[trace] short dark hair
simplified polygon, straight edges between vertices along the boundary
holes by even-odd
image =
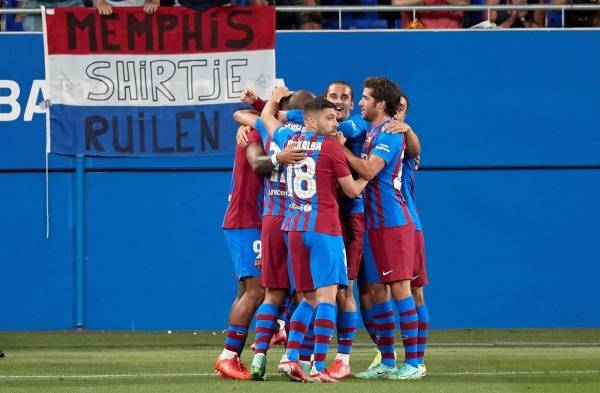
[[[306,103],[307,102],[314,99],[316,97],[315,94],[307,90],[298,90],[289,96],[284,98],[280,103],[281,110],[290,110],[294,109],[303,110]]]
[[[396,110],[400,101],[401,92],[398,86],[394,82],[387,78],[383,77],[368,77],[363,84],[364,88],[368,88],[371,89],[371,94],[377,103],[383,101],[386,103],[384,111],[389,116],[393,116],[396,114]]]
[[[352,100],[353,96],[353,91],[352,87],[348,82],[341,80],[335,80],[328,84],[326,89],[323,94],[323,97],[327,98],[327,94],[330,87],[337,84],[347,86],[350,90],[350,97]]]
[[[336,109],[336,105],[330,101],[324,98],[320,97],[319,97],[307,102],[304,106],[304,111],[305,113],[314,112],[318,112],[328,108],[334,109],[335,110]]]

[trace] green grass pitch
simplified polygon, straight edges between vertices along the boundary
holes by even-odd
[[[341,392],[484,392],[600,392],[600,330],[585,329],[569,330],[464,330],[432,331],[426,360],[428,375],[420,381],[366,381],[351,379],[336,384],[322,385],[293,383],[276,374],[276,363],[283,352],[281,347],[274,347],[269,356],[268,380],[264,382],[222,380],[212,373],[212,363],[220,351],[224,335],[220,332],[207,332],[115,333],[88,332],[82,333],[0,333],[0,349],[6,352],[6,357],[0,360],[0,392],[112,392],[142,393],[191,392],[284,392],[288,393],[312,391]],[[362,332],[358,335],[352,358],[353,372],[363,371],[372,360],[374,353],[367,336]],[[242,359],[249,364],[252,354],[247,345]]]

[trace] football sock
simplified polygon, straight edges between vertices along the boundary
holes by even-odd
[[[314,347],[314,367],[318,372],[322,372],[325,367],[325,361],[333,333],[335,328],[336,306],[330,303],[320,303],[317,308],[314,325],[315,342]]]
[[[405,354],[405,358],[404,362],[410,364],[411,366],[418,367],[417,343],[418,331],[418,317],[413,296],[411,296],[398,300],[396,304],[399,314],[400,329],[402,334]]]
[[[304,339],[306,332],[314,313],[314,308],[307,302],[303,301],[300,302],[292,315],[290,322],[290,328],[288,336],[288,342],[286,350],[287,358],[291,361],[299,361],[299,348]]]
[[[417,342],[418,364],[424,364],[424,355],[426,350],[427,344],[429,324],[429,317],[428,310],[425,304],[422,304],[416,307],[418,317],[418,338]]]
[[[226,332],[226,338],[225,343],[224,350],[221,356],[222,359],[227,359],[233,357],[232,352],[235,356],[235,354],[240,355],[243,349],[246,340],[247,334],[247,328],[241,326],[233,325],[229,325]]]
[[[395,343],[395,316],[391,301],[387,301],[384,303],[379,303],[373,304],[373,312],[374,328],[378,337],[377,343],[382,359],[382,364],[391,367],[395,367],[395,353],[394,349]]]
[[[338,353],[345,354],[351,354],[352,350],[353,340],[356,333],[356,326],[358,315],[356,311],[349,312],[347,311],[343,311],[339,313],[337,327]]]
[[[255,353],[261,353],[265,354],[267,352],[271,338],[276,330],[277,326],[276,320],[277,308],[272,304],[264,303],[259,306],[256,314],[255,335]]]

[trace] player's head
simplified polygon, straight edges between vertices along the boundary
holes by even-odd
[[[393,117],[400,100],[400,90],[394,82],[384,77],[370,77],[365,80],[363,84],[364,88],[362,98],[359,103],[361,110],[361,114],[364,119],[371,122],[380,116],[384,115],[388,117]]]
[[[404,122],[406,118],[406,114],[409,107],[409,101],[407,96],[402,92],[401,94],[400,101],[396,110],[396,113],[394,117],[397,120]]]
[[[280,102],[280,110],[289,110],[296,109],[303,110],[304,106],[308,101],[313,100],[316,96],[312,92],[305,90],[298,90],[293,93],[289,96],[283,98]]]
[[[319,97],[306,103],[304,107],[304,118],[305,126],[307,129],[316,131],[319,135],[329,135],[336,132],[338,124],[336,118],[337,116],[336,105],[329,101],[321,97]]]
[[[346,120],[349,116],[350,112],[353,108],[353,93],[352,88],[348,82],[337,80],[330,83],[323,95],[324,98],[332,102],[336,105],[337,115],[337,121],[340,122]]]

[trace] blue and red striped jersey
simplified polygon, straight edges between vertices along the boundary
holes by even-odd
[[[273,140],[281,150],[292,143],[294,148],[305,150],[307,156],[301,163],[287,166],[286,173],[287,194],[285,215],[283,220],[282,229],[286,231],[310,231],[335,235],[341,235],[341,226],[339,218],[339,208],[337,200],[337,179],[345,177],[351,174],[342,149],[338,142],[329,137],[319,135],[312,131],[296,132],[287,128],[279,128],[273,136]]]
[[[234,163],[230,186],[230,191],[228,199],[228,204],[222,227],[226,229],[253,228],[261,228],[262,199],[262,192],[263,176],[255,173],[249,164],[246,157],[246,148],[243,148],[236,144]],[[262,143],[261,138],[257,131],[253,129],[248,135],[249,143],[255,142]]]
[[[286,194],[286,169],[285,165],[277,165],[269,176],[264,176],[264,195],[262,216],[283,216],[285,212]],[[256,127],[264,143],[264,149],[270,156],[281,151],[277,144],[273,142],[271,137],[259,117],[256,122]],[[288,129],[294,132],[299,132],[303,129],[303,125],[290,122],[287,122],[282,125],[283,128]]]
[[[358,114],[352,114],[345,120],[339,123],[338,129],[347,139],[346,145],[352,152],[355,156],[360,156],[369,126],[369,123]],[[352,198],[347,197],[345,194],[341,194],[339,198],[340,214],[352,214],[364,212],[364,205],[362,197]],[[287,112],[287,120],[303,124],[303,111],[299,110],[291,110]],[[358,176],[353,177],[358,178]]]
[[[411,222],[406,203],[401,193],[402,181],[402,163],[405,146],[404,136],[400,134],[392,134],[381,132],[382,127],[388,122],[385,122],[375,127],[371,128],[363,146],[361,157],[367,159],[372,155],[377,155],[385,161],[385,165],[375,178],[371,179],[363,193],[365,208],[365,228],[372,229],[402,226]]]
[[[415,224],[416,230],[422,230],[422,227],[418,213],[414,193],[416,177],[419,164],[418,158],[408,157],[403,158],[402,180],[401,193],[405,200],[412,220]]]
[[[348,119],[339,124],[338,128],[347,139],[346,145],[352,152],[355,156],[360,156],[369,126],[368,122],[363,119],[360,115],[354,114],[351,114]],[[343,214],[349,214],[364,213],[364,204],[362,196],[355,198],[350,198],[343,194],[339,198],[340,208],[340,212]],[[353,178],[359,178],[356,174]]]

